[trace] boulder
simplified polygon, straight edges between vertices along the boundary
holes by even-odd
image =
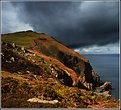
[[[108,92],[110,91],[103,91],[105,92],[97,93],[99,92],[94,92],[96,95],[105,97],[106,99],[111,97],[110,93]]]
[[[46,101],[48,100],[42,100],[38,98],[30,98],[32,99],[28,99],[27,101],[32,102],[45,103],[55,104],[59,102],[58,100]]]
[[[98,92],[101,92],[108,91],[112,89],[112,85],[111,82],[107,82],[107,80],[104,84],[99,87],[96,88],[97,93]]]

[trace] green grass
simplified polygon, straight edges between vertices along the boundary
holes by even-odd
[[[1,74],[5,74],[7,72],[1,71]]]
[[[39,34],[32,32],[17,32],[15,33],[9,34],[5,34],[1,36],[2,41],[4,41],[10,43],[14,43],[19,46],[23,46],[27,48],[29,48],[35,45],[34,39],[35,41],[37,39],[41,36]]]

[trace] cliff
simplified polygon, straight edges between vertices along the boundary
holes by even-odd
[[[104,94],[98,95],[92,91],[99,90],[104,92],[111,90],[111,84],[107,83],[101,83],[99,75],[95,72],[90,64],[88,59],[82,56],[76,52],[68,48],[56,40],[52,37],[43,33],[38,33],[30,31],[23,32],[19,32],[8,34],[2,35],[2,49],[1,53],[2,59],[2,106],[5,107],[87,107],[97,102],[100,96],[103,101],[107,100],[107,94],[105,98]],[[27,100],[35,97],[41,102],[36,104],[37,100],[31,106],[31,102],[28,102]],[[48,101],[51,101],[53,100],[58,103],[51,102],[50,104]],[[11,105],[8,103],[12,100]],[[46,106],[43,102],[48,103]]]

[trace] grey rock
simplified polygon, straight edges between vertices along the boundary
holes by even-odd
[[[97,93],[98,92],[101,92],[108,91],[112,89],[112,85],[111,82],[107,82],[107,80],[104,84],[99,87],[96,88]]]

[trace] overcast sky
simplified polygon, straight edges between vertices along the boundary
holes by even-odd
[[[82,2],[2,2],[2,33],[7,33],[19,31],[32,30],[37,32],[44,33],[48,34],[54,37],[61,42],[67,46],[74,49],[79,52],[84,53],[119,53],[119,31],[118,27],[119,21],[118,23],[119,14],[118,9],[119,11],[119,6],[118,2],[112,2],[108,1],[108,2],[103,1],[99,2],[100,1],[95,2],[89,1],[84,1]]]

